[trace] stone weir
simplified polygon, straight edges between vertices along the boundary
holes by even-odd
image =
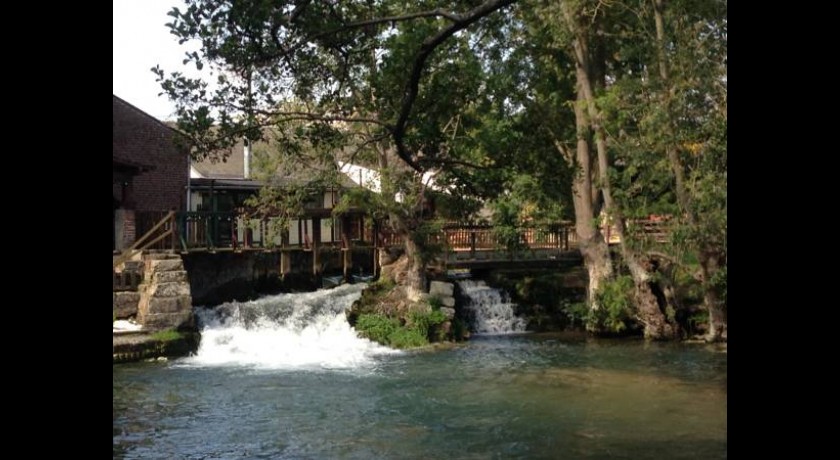
[[[198,339],[192,307],[192,300],[188,278],[182,259],[178,254],[143,254],[142,263],[127,263],[126,270],[135,270],[140,272],[143,280],[136,290],[114,292],[114,313],[115,325],[113,337],[113,362],[121,362],[165,356],[180,356],[195,350],[198,344]],[[137,327],[132,330],[118,330],[116,320],[133,319]]]

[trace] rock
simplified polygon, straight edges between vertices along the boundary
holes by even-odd
[[[123,263],[124,268],[123,271],[126,272],[138,272],[142,273],[143,265],[143,261],[136,261],[130,260]]]
[[[159,260],[151,259],[147,260],[148,273],[168,272],[173,271],[179,271],[184,270],[184,266],[182,260],[179,258],[175,259],[167,259]]]
[[[191,298],[188,296],[180,296],[178,297],[154,297],[149,299],[148,304],[148,310],[150,314],[161,313],[173,313],[185,310],[191,310]]]
[[[152,281],[155,283],[168,283],[179,282],[184,283],[188,282],[187,274],[187,270],[174,270],[176,271],[155,272],[152,276]]]
[[[445,307],[441,307],[440,310],[446,316],[447,320],[450,320],[454,318],[456,312],[454,308]]]
[[[454,284],[445,282],[437,281],[432,281],[430,285],[429,295],[434,296],[441,298],[446,297],[452,297],[454,294]]]
[[[167,282],[163,283],[155,283],[147,287],[147,294],[152,297],[167,297],[190,296],[190,289],[188,284],[184,282]]]
[[[451,297],[441,297],[439,298],[443,306],[448,307],[455,307],[455,298],[450,296]]]
[[[183,262],[179,255],[171,254],[152,254],[145,257],[146,269],[144,283],[140,285],[139,300],[137,304],[137,321],[146,328],[159,329],[191,327],[194,323],[192,309],[192,301],[191,292]]]
[[[191,328],[194,326],[193,319],[193,314],[191,310],[174,313],[167,313],[147,314],[139,318],[146,329],[154,330],[159,329],[168,329],[172,328],[176,329],[181,328]]]
[[[138,311],[138,306],[140,298],[140,294],[137,292],[125,291],[127,292],[114,292],[114,302],[113,307],[114,315],[119,319],[124,319],[136,315]]]

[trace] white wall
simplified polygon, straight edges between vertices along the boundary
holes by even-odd
[[[324,193],[324,197],[323,202],[324,203],[323,207],[328,209],[332,208],[336,205],[337,197],[338,196],[334,197],[334,192],[329,191]]]
[[[198,211],[198,206],[203,204],[202,199],[201,193],[197,191],[191,191],[190,205],[190,209],[187,211]]]
[[[326,243],[331,242],[341,242],[341,235],[340,220],[336,219],[321,219],[321,241]]]

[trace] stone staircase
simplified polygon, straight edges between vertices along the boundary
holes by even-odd
[[[144,278],[138,289],[140,295],[137,314],[137,322],[149,329],[192,328],[194,324],[191,293],[186,271],[180,255],[167,253],[144,255]]]
[[[134,317],[144,330],[191,329],[194,325],[191,293],[186,271],[180,255],[171,253],[151,253],[142,255],[142,261],[127,262],[121,274],[115,274],[114,294],[114,318],[125,319]],[[141,273],[142,280],[135,290],[131,290],[123,283],[118,283],[116,278],[125,279],[127,273]]]

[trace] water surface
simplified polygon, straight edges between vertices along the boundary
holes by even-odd
[[[331,294],[313,293],[220,307],[227,320],[204,320],[205,331],[199,356],[174,361],[115,365],[113,369],[113,450],[115,458],[173,458],[438,459],[536,458],[601,459],[726,459],[726,353],[715,347],[698,344],[666,344],[629,340],[599,340],[556,334],[483,336],[451,349],[431,352],[394,352],[358,338],[336,318],[359,292],[346,288]]]

